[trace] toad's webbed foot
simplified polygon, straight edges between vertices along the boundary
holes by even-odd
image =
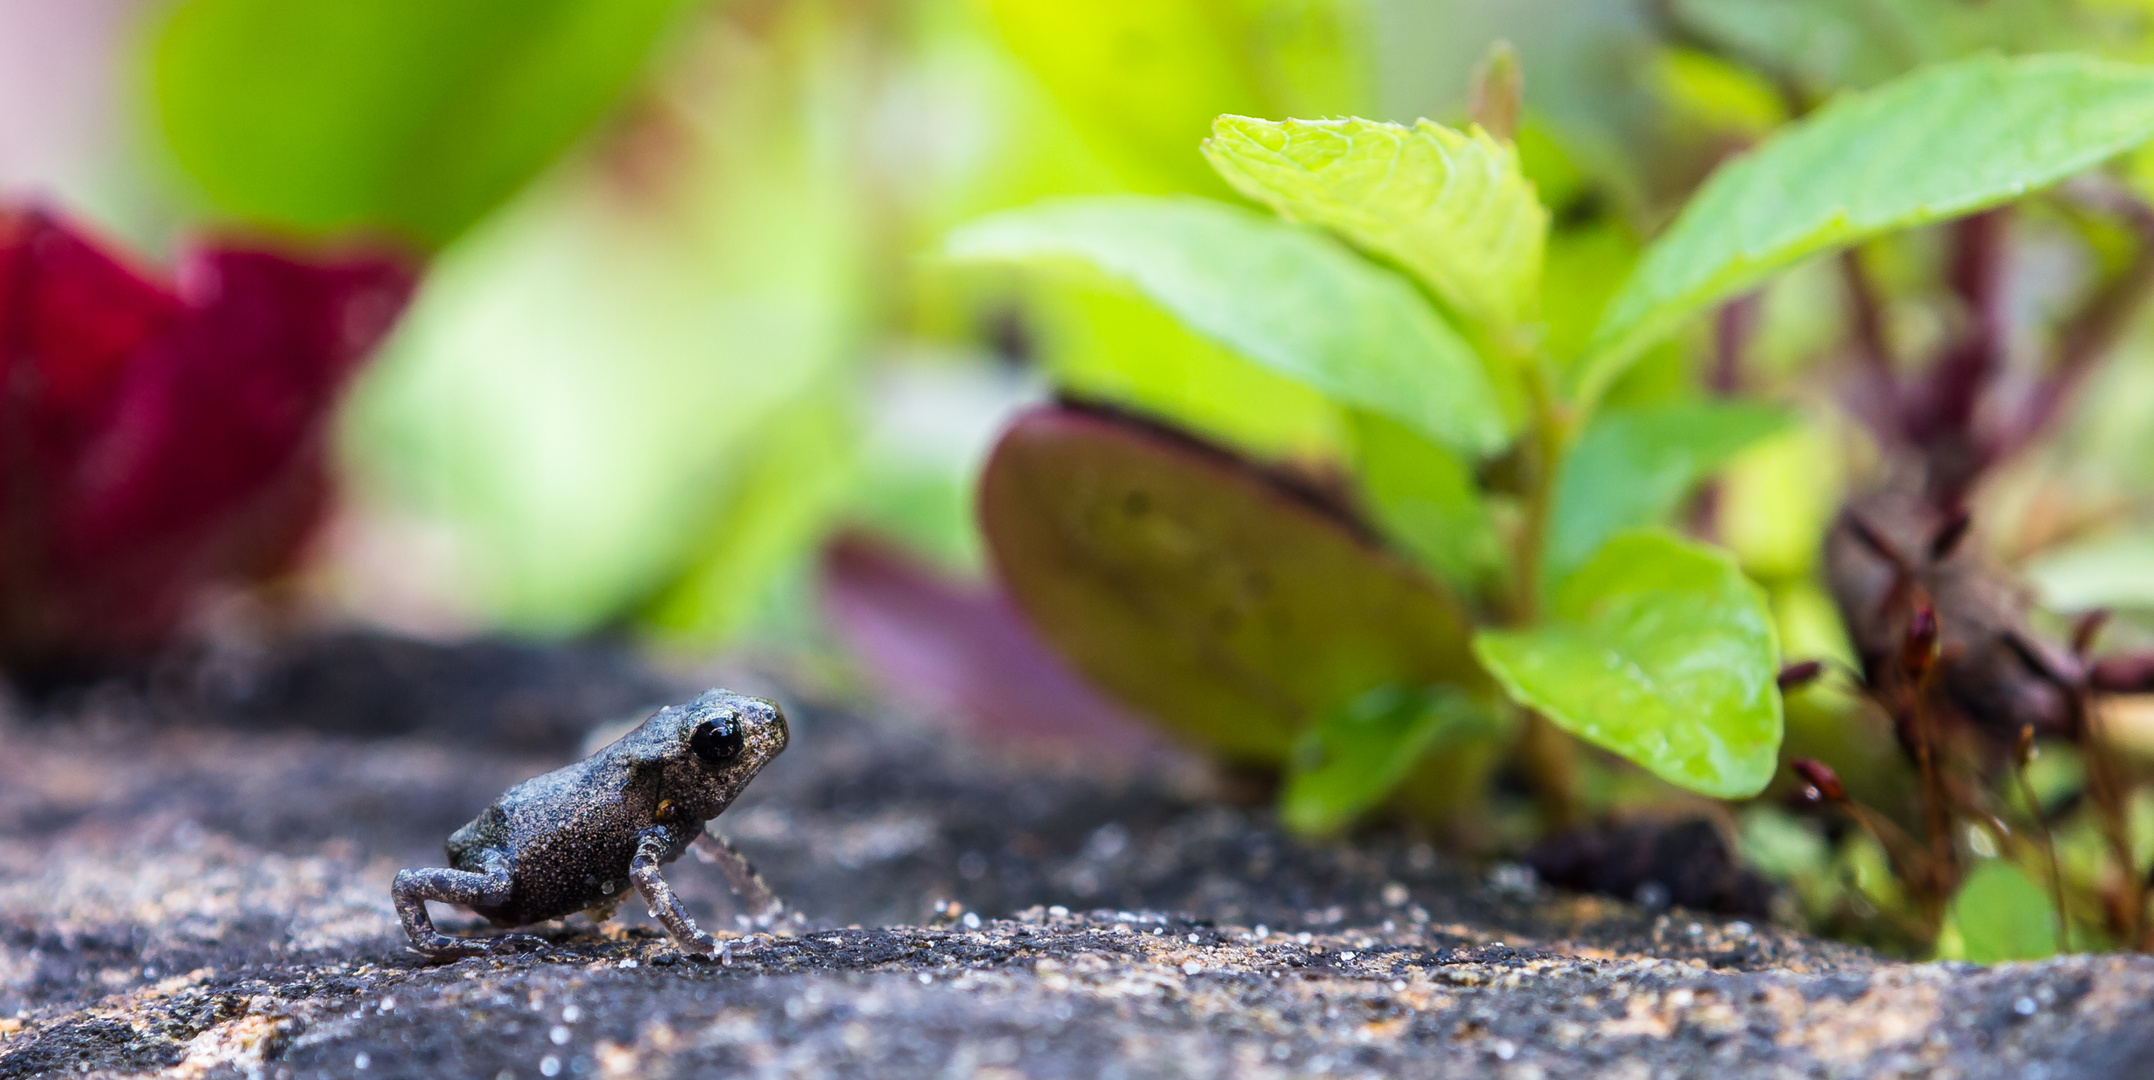
[[[439,868],[399,870],[391,890],[400,921],[410,941],[409,949],[433,961],[550,947],[545,940],[529,934],[512,934],[489,938],[456,938],[437,931],[425,907],[427,900],[473,906],[505,902],[511,887],[506,867],[495,867],[486,873]]]
[[[718,866],[745,909],[746,919],[756,926],[769,927],[790,915],[793,922],[802,922],[800,913],[790,911],[749,862],[724,836],[707,831],[696,839],[691,849],[700,861]]]

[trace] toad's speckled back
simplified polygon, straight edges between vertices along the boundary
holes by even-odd
[[[519,783],[449,838],[446,847],[452,868],[483,873],[506,868],[514,883],[505,902],[472,908],[495,924],[513,926],[556,918],[610,902],[630,887],[629,869],[640,834],[655,824],[666,824],[676,840],[661,861],[672,862],[702,833],[702,823],[723,812],[761,769],[784,749],[790,736],[782,713],[770,702],[715,689],[686,704],[666,708],[586,760]],[[700,727],[708,738],[713,728],[724,737],[739,732],[739,750],[729,759],[716,764],[699,756],[692,744]]]

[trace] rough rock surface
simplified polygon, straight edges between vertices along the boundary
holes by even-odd
[[[439,863],[441,838],[508,784],[574,756],[570,745],[472,739],[491,722],[481,701],[457,733],[406,721],[393,738],[363,738],[348,715],[331,731],[226,721],[143,694],[114,691],[0,716],[0,1077],[84,1074],[200,1077],[1195,1076],[1809,1077],[1814,1076],[2121,1077],[2154,1061],[2154,959],[2086,956],[1990,969],[1895,963],[1784,931],[1535,890],[1514,875],[1474,876],[1399,835],[1308,847],[1281,836],[1263,813],[1208,800],[1172,767],[1128,769],[990,755],[953,740],[794,705],[794,746],[720,822],[808,920],[790,936],[752,935],[730,966],[679,958],[641,915],[598,929],[576,920],[551,930],[552,951],[428,966],[403,951],[385,887],[398,866]],[[686,859],[670,875],[708,927],[726,926],[730,911],[718,875]]]

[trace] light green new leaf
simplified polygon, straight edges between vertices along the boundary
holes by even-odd
[[[1631,760],[1672,783],[1713,797],[1744,798],[1760,792],[1773,775],[1783,728],[1776,633],[1766,597],[1723,552],[1661,534],[1640,532],[1619,536],[1560,586],[1545,623],[1523,630],[1483,630],[1474,640],[1475,655],[1515,701],[1537,710],[1560,728]]]
[[[1333,831],[1381,802],[1403,780],[1421,757],[1440,743],[1500,731],[1500,723],[1487,706],[1455,688],[1411,689],[1391,685],[1372,690],[1317,720],[1295,745],[1280,796],[1279,815],[1290,829],[1307,835]]]
[[[1350,417],[1356,468],[1366,504],[1387,537],[1439,573],[1463,595],[1473,597],[1503,579],[1507,560],[1496,527],[1475,483],[1471,468],[1457,454],[1384,417],[1356,410]]]
[[[1218,117],[1202,150],[1215,169],[1241,193],[1291,219],[1321,226],[1414,272],[1461,315],[1495,326],[1513,325],[1529,318],[1534,310],[1549,217],[1521,170],[1517,150],[1476,127],[1465,134],[1424,119],[1412,127],[1358,119],[1268,121],[1231,115]]]
[[[1952,901],[1952,927],[1957,933],[1956,947],[1946,950],[1957,954],[1956,958],[1982,964],[2047,958],[2058,953],[2055,908],[2047,891],[2017,867],[2001,860],[1991,859],[1978,862]]]
[[[1889,232],[1955,217],[2001,203],[2074,174],[2154,137],[2154,69],[2071,55],[2044,55],[2015,59],[1984,56],[1929,68],[1867,92],[1842,97],[1716,172],[1648,251],[1603,315],[1575,391],[1582,400],[1593,400],[1639,352],[1690,316],[1803,258]]]
[[[947,240],[946,253],[959,260],[1021,262],[1075,260],[1130,283],[1188,327],[1265,367],[1316,389],[1336,401],[1383,413],[1462,452],[1479,456],[1504,445],[1510,426],[1477,355],[1404,280],[1361,259],[1324,236],[1219,203],[1193,198],[1106,197],[1051,202],[986,218],[959,229]]]
[[[1540,574],[1546,588],[1589,559],[1607,539],[1625,530],[1658,524],[1713,470],[1744,448],[1785,427],[1790,419],[1785,410],[1760,404],[1689,401],[1619,411],[1612,409],[1597,415],[1560,466],[1555,482]]]
[[[685,2],[676,0],[196,0],[176,6],[154,38],[150,76],[155,118],[176,163],[218,210],[251,224],[308,234],[358,228],[389,231],[404,240],[430,246],[443,245],[516,191],[619,100]]]

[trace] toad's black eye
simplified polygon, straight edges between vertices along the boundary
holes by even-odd
[[[744,749],[744,733],[738,721],[726,723],[723,727],[706,720],[697,726],[691,737],[690,747],[695,756],[706,764],[715,766],[736,759]]]

